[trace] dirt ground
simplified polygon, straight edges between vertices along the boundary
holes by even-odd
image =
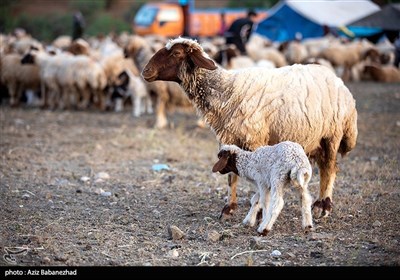
[[[10,109],[7,105],[1,105],[0,165],[0,266],[35,266],[400,266],[400,85],[372,83],[348,83],[356,100],[359,114],[359,136],[357,146],[347,157],[338,159],[340,171],[337,178],[333,196],[334,208],[330,218],[315,221],[316,231],[305,235],[301,228],[301,216],[297,194],[289,190],[285,196],[285,206],[268,237],[259,237],[254,228],[244,227],[241,223],[249,208],[249,201],[254,191],[253,186],[241,179],[238,190],[239,208],[231,219],[221,220],[217,219],[227,196],[227,175],[212,174],[211,169],[217,158],[217,143],[210,129],[196,127],[196,115],[189,113],[175,113],[170,115],[174,127],[162,130],[152,129],[153,117],[149,115],[134,119],[128,107],[121,113],[90,111],[50,111],[33,108]],[[315,168],[310,189],[314,199],[318,196],[318,174]],[[156,164],[165,164],[169,169],[154,170]]]

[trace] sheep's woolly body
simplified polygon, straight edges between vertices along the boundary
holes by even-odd
[[[39,67],[36,65],[22,65],[20,61],[22,57],[18,54],[8,54],[0,56],[0,80],[3,84],[7,86],[10,97],[10,103],[12,106],[17,105],[20,98],[24,90],[30,89],[33,90],[38,90],[40,87],[40,80]]]
[[[310,179],[312,172],[307,156],[302,152],[303,150],[299,144],[287,141],[285,141],[273,146],[263,146],[258,148],[252,152],[243,150],[234,145],[223,145],[220,150],[229,150],[235,152],[237,156],[236,161],[236,166],[240,177],[244,177],[258,184],[265,184],[267,181],[269,186],[273,185],[276,180],[284,182],[290,180],[289,179],[297,185],[302,182],[298,182],[297,171],[303,168],[309,169],[308,175]],[[268,173],[264,171],[268,169]]]
[[[197,68],[194,74],[187,73],[183,68],[180,73],[183,86],[191,100],[199,106],[199,110],[216,134],[221,143],[235,144],[246,149],[252,150],[266,143],[270,145],[287,140],[301,143],[308,154],[318,148],[322,137],[340,139],[344,133],[343,124],[356,122],[348,117],[347,111],[355,111],[352,115],[356,119],[355,102],[349,91],[344,85],[328,68],[318,65],[294,65],[275,69],[251,68],[232,71],[227,71],[221,68],[211,71]],[[268,108],[267,113],[264,108]]]

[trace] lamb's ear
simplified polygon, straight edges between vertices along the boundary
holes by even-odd
[[[226,154],[222,155],[217,163],[216,162],[212,169],[212,172],[218,172],[225,168],[228,162],[228,156],[229,155]]]
[[[201,51],[197,50],[193,50],[189,55],[194,64],[200,68],[208,69],[209,70],[213,70],[217,69],[217,67],[214,62],[214,61],[204,56]]]

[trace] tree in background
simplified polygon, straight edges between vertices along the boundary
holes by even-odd
[[[244,1],[230,0],[228,4],[229,7],[236,8],[242,7],[251,8],[269,8],[273,6],[280,1],[278,0],[254,0]]]

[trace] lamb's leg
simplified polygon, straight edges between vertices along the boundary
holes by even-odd
[[[320,191],[319,198],[313,205],[313,211],[315,217],[327,217],[332,210],[332,197],[333,189],[337,171],[336,156],[338,150],[338,146],[332,141],[325,139],[321,140],[321,146],[324,152],[317,156],[316,160],[319,167],[320,173]]]
[[[301,192],[301,201],[302,221],[302,225],[304,230],[307,231],[313,228],[311,208],[312,202],[312,198],[308,190],[308,187],[306,183],[305,186],[302,187]]]
[[[269,232],[271,231],[272,227],[280,213],[282,209],[284,204],[282,188],[279,186],[271,188],[270,193],[271,198],[270,196],[269,202],[264,202],[269,204],[268,205],[266,204],[267,211],[265,213],[263,210],[263,218],[262,222],[258,228],[257,230],[261,235],[265,235]],[[260,198],[261,200],[261,195]]]
[[[233,173],[229,173],[228,176],[228,186],[229,184],[228,191],[228,204],[226,204],[222,210],[219,218],[221,219],[224,215],[228,215],[229,216],[233,214],[234,210],[238,209],[237,208],[237,199],[236,192],[238,179],[238,175],[237,175]]]
[[[243,221],[244,226],[245,225],[248,225],[252,227],[256,224],[256,220],[258,212],[260,209],[260,205],[259,200],[260,196],[258,190],[253,196],[251,200],[251,207],[247,215]]]

